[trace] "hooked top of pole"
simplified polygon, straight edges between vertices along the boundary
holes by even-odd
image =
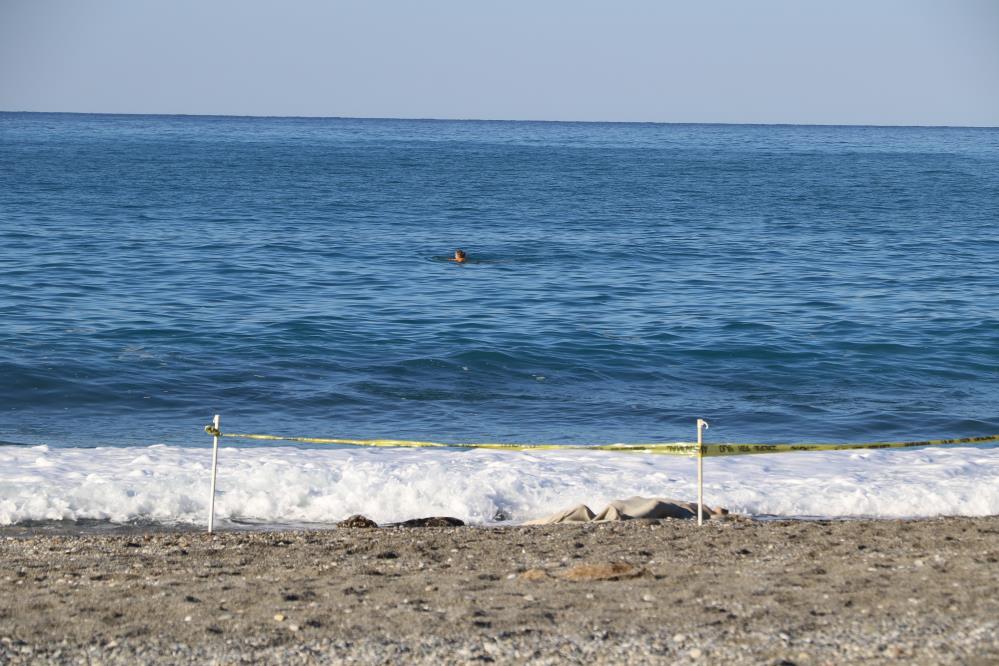
[[[220,414],[215,414],[213,420],[211,424],[205,426],[205,432],[213,436],[217,437],[221,437],[222,435],[220,428]]]
[[[709,424],[706,420],[699,418],[697,420],[697,427],[700,428],[702,427],[706,429],[709,428]]]

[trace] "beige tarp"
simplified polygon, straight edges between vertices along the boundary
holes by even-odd
[[[696,518],[698,504],[663,498],[648,498],[635,496],[627,499],[612,501],[600,514],[595,514],[588,506],[581,504],[540,519],[525,522],[524,525],[542,525],[547,524],[611,521],[637,519]],[[704,517],[708,517],[727,514],[727,510],[720,508],[714,509],[704,505]]]

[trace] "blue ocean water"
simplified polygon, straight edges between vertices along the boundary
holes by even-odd
[[[690,440],[696,416],[709,419],[715,441],[845,441],[999,433],[999,129],[622,124],[80,115],[3,113],[0,127],[0,441],[65,446],[208,443],[200,427],[220,411],[225,429],[322,436],[428,438],[445,441],[594,442]],[[457,246],[469,251],[467,266],[445,260]]]

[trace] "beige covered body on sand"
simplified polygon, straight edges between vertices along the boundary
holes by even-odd
[[[543,518],[529,521],[523,524],[530,525],[616,521],[637,519],[658,520],[670,518],[679,519],[694,519],[697,515],[697,504],[668,498],[649,498],[635,496],[622,500],[614,500],[598,514],[593,512],[585,503],[555,513]],[[703,518],[729,514],[728,510],[721,508],[712,508],[705,506],[703,510]]]

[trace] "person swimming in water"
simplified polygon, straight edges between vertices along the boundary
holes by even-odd
[[[465,263],[467,256],[464,250],[460,249],[456,249],[453,258],[449,260],[458,263]]]

